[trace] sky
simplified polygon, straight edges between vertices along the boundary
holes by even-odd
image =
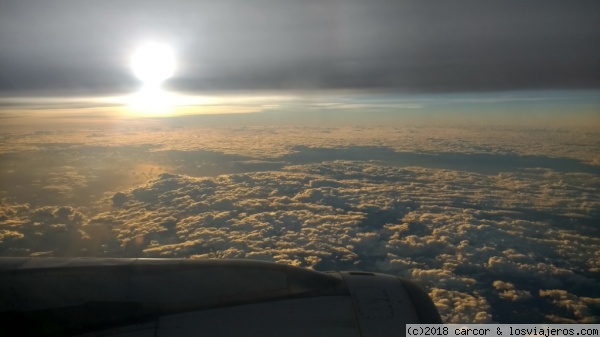
[[[27,92],[47,92],[71,95],[112,93],[130,90],[138,85],[129,68],[128,60],[139,41],[158,40],[170,44],[177,55],[178,71],[166,85],[173,90],[186,92],[236,90],[321,89],[391,89],[404,92],[454,92],[598,88],[600,81],[600,6],[597,1],[516,1],[488,2],[464,0],[448,2],[420,1],[273,1],[265,0],[185,1],[65,1],[1,0],[0,8],[0,92],[23,95]]]

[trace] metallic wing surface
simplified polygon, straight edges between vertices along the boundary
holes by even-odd
[[[394,276],[364,272],[321,272],[280,264],[249,260],[139,259],[84,258],[0,258],[0,319],[5,329],[11,328],[20,335],[141,336],[325,336],[329,337],[342,336],[404,336],[406,323],[441,323],[440,316],[428,295],[412,282]]]

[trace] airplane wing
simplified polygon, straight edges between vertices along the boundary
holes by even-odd
[[[86,258],[0,258],[0,321],[5,331],[10,328],[22,336],[32,335],[137,336],[331,336],[404,336],[406,323],[443,323],[429,296],[418,286],[407,280],[388,275],[365,272],[321,272],[280,264],[250,260],[140,259]]]

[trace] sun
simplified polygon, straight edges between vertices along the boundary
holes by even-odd
[[[142,81],[145,87],[159,87],[163,82],[174,74],[176,67],[175,56],[173,51],[168,45],[155,42],[148,42],[138,47],[131,58],[131,65],[133,72],[138,79]]]
[[[166,44],[155,42],[146,42],[138,47],[132,55],[130,61],[131,68],[134,74],[142,83],[142,87],[135,93],[128,97],[128,104],[130,112],[137,115],[150,115],[154,116],[163,115],[168,115],[174,108],[174,94],[164,91],[161,87],[162,83],[169,78],[175,73],[176,67],[175,55],[172,49]]]

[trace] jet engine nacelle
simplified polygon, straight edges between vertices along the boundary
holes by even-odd
[[[328,336],[403,336],[407,323],[441,323],[440,316],[428,295],[419,287],[410,281],[394,276],[365,272],[321,272],[280,264],[249,260],[141,259],[80,258],[0,258],[0,320],[5,330],[11,328],[20,335],[153,336]]]

